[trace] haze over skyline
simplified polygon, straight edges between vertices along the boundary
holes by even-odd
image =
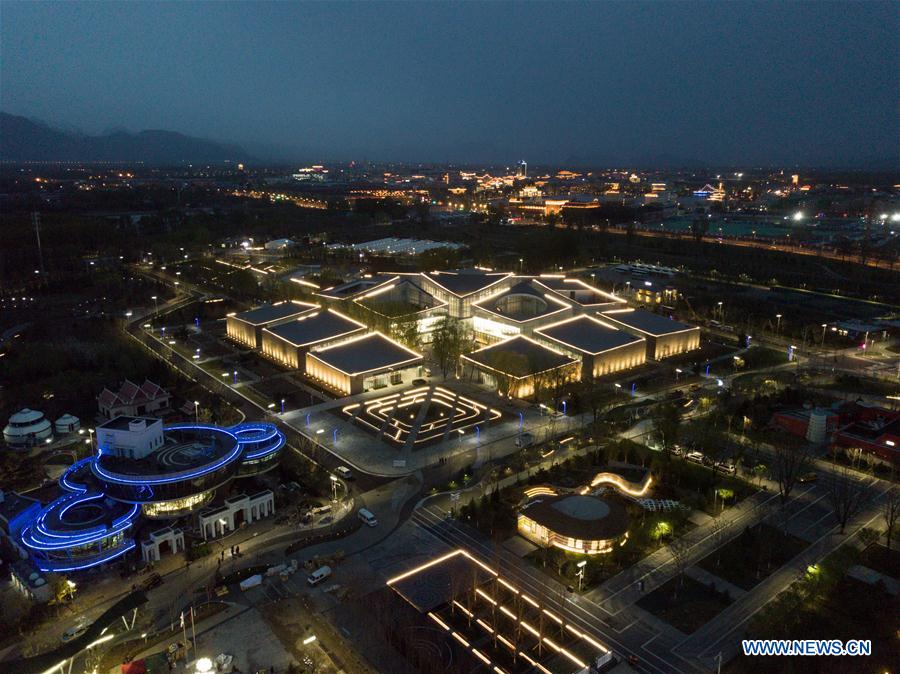
[[[83,131],[165,129],[240,145],[262,159],[359,159],[417,161],[568,163],[615,164],[672,160],[745,165],[795,164],[849,166],[896,157],[898,144],[898,4],[888,2],[832,3],[384,4],[192,3],[2,3],[0,110]]]

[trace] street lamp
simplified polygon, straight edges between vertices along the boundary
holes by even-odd
[[[827,324],[821,324],[822,330],[823,328],[822,339],[822,346],[824,346],[824,343],[826,334]]]
[[[581,591],[583,586],[583,579],[587,562],[587,560],[583,560],[577,563],[578,570],[577,575],[579,579],[579,591]]]
[[[285,408],[285,400],[283,397],[280,402],[281,404],[281,413],[284,414]]]
[[[199,401],[194,401],[195,413],[195,421],[198,425],[199,423]]]
[[[237,382],[237,377],[238,373],[236,369],[233,372],[233,382],[236,386]]]
[[[93,438],[95,431],[94,429],[90,428],[89,427],[88,431],[90,438],[91,453],[93,454],[94,452],[94,443]]]
[[[780,324],[782,316],[782,314],[776,314],[777,323],[776,324],[776,332],[780,334]]]
[[[333,496],[332,500],[337,501],[336,493],[337,491],[337,486],[338,478],[334,474],[330,474],[329,477],[332,487]]]
[[[158,316],[158,297],[155,295],[150,298],[154,300],[155,308],[155,315]]]

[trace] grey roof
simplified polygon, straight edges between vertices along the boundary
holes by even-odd
[[[505,341],[468,354],[463,357],[514,377],[523,377],[566,365],[576,361],[566,356],[556,352],[521,336],[517,336]]]
[[[530,279],[516,283],[506,290],[496,295],[475,304],[478,308],[518,322],[525,322],[549,315],[571,306],[562,299],[547,294],[545,289],[536,287]],[[527,295],[532,297],[545,306],[532,314],[530,311],[510,313],[503,311],[499,306],[505,299],[519,295]]]
[[[377,370],[385,370],[400,366],[409,366],[413,360],[422,361],[422,356],[417,354],[379,333],[372,333],[362,338],[320,350],[311,354],[328,365],[348,374],[355,374]]]
[[[608,293],[581,278],[564,278],[552,276],[548,277],[544,276],[533,279],[539,283],[559,293],[567,300],[583,306],[610,305],[624,306],[624,302],[610,297]],[[590,300],[584,302],[574,297],[570,297],[568,293],[572,291],[579,293],[590,293]]]
[[[616,538],[624,534],[628,527],[628,516],[624,506],[613,500],[607,500],[588,495],[567,494],[556,496],[543,496],[527,504],[521,513],[527,517],[560,535],[580,540],[607,540]]]
[[[427,277],[447,290],[459,296],[465,296],[488,287],[509,275],[505,273],[490,273],[477,270],[461,270],[454,272],[436,272],[426,273]]]
[[[142,421],[146,422],[146,426],[149,427],[155,424],[162,424],[161,419],[154,417],[148,417],[120,415],[112,419],[104,422],[97,426],[98,429],[102,428],[116,430],[129,430],[129,423],[136,421]]]
[[[321,296],[333,299],[347,299],[368,291],[397,278],[397,276],[392,274],[379,274],[368,277],[358,278],[336,286],[322,290],[317,294]]]
[[[303,316],[291,321],[267,328],[267,331],[287,341],[296,346],[304,346],[314,344],[341,336],[366,330],[365,326],[338,313],[328,310],[324,310],[307,316]]]
[[[641,341],[641,338],[615,328],[609,327],[592,318],[583,315],[561,323],[534,331],[541,335],[587,354],[594,354]]]
[[[448,603],[470,588],[480,586],[491,580],[492,576],[483,568],[475,563],[466,555],[458,553],[438,563],[431,565],[392,583],[390,587],[422,614]]]
[[[660,336],[686,330],[695,327],[674,320],[664,316],[643,310],[635,310],[621,313],[613,312],[602,313],[604,317],[653,336]]]
[[[265,325],[280,320],[285,319],[319,307],[312,304],[291,301],[272,304],[265,304],[247,311],[237,313],[234,317],[240,320],[253,325]]]

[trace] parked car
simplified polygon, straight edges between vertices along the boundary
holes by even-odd
[[[732,475],[736,473],[736,468],[734,464],[729,461],[721,461],[715,464],[715,470],[723,472]]]
[[[61,636],[61,640],[64,644],[79,637],[86,632],[88,625],[82,622],[80,622],[75,625],[67,629]]]
[[[328,566],[322,566],[313,572],[308,576],[307,581],[310,586],[314,586],[320,583],[330,576],[332,572],[331,568]]]
[[[705,456],[700,452],[696,451],[686,453],[684,458],[688,461],[701,465],[703,465],[705,460]]]
[[[372,512],[365,508],[360,508],[358,512],[358,517],[362,522],[368,526],[373,527],[378,526],[378,520]]]
[[[353,474],[350,468],[346,466],[340,466],[335,469],[335,474],[342,479],[349,480],[353,479]]]
[[[818,478],[817,472],[807,472],[798,477],[798,481],[802,483],[807,483],[816,481]]]
[[[426,380],[422,378],[415,378],[417,379],[413,379],[412,384],[415,386],[424,386],[428,384],[427,380]]]

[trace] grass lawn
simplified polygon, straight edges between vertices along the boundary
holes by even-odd
[[[900,385],[896,382],[887,381],[868,377],[863,377],[850,374],[839,374],[829,383],[819,386],[827,390],[845,391],[875,395],[897,395],[900,391]]]
[[[893,548],[889,550],[887,547],[881,544],[875,544],[870,546],[863,552],[859,563],[881,573],[894,578],[900,580],[900,551]]]
[[[743,532],[736,538],[701,560],[698,565],[707,571],[745,590],[750,590],[762,580],[807,547],[807,543],[776,528],[767,524],[760,524]]]
[[[888,617],[900,615],[900,600],[875,586],[871,586],[846,576],[840,576],[817,590],[808,582],[796,583],[767,606],[751,621],[749,638],[800,639],[872,639],[872,655],[865,657],[853,657],[803,658],[745,657],[740,655],[724,670],[728,673],[781,674],[800,674],[878,672],[896,671],[896,663],[900,661],[900,642],[896,635],[896,621]]]
[[[781,351],[765,347],[752,347],[741,357],[744,361],[746,369],[759,369],[783,364],[788,362],[786,351]]]
[[[687,576],[673,578],[637,602],[639,606],[687,634],[692,633],[711,620],[732,602],[723,594]]]

